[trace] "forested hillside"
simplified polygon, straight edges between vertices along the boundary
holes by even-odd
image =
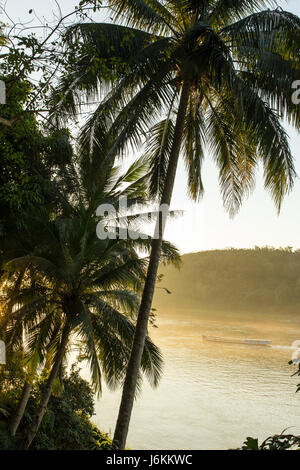
[[[290,249],[254,248],[256,249],[234,249],[207,251],[182,255],[182,266],[179,271],[173,267],[162,267],[160,271],[163,276],[159,286],[165,287],[172,292],[169,296],[164,289],[157,289],[154,306],[161,311],[166,310],[199,309],[199,311],[206,309],[238,311],[288,311],[300,311],[300,250],[294,252]]]

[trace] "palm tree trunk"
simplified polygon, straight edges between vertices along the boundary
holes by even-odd
[[[124,450],[126,442],[134,399],[137,381],[146,337],[148,329],[148,322],[153,298],[160,258],[163,232],[161,220],[160,219],[159,237],[152,240],[151,252],[149,264],[141,302],[130,356],[127,369],[115,432],[113,440],[113,444],[117,449]],[[184,83],[182,88],[173,141],[168,168],[161,200],[161,205],[165,204],[169,206],[171,201],[181,144],[190,89],[189,83]]]
[[[59,370],[64,354],[66,346],[68,341],[70,330],[70,326],[67,320],[62,333],[61,341],[55,358],[55,360],[49,376],[45,387],[43,391],[40,403],[32,423],[29,428],[23,443],[22,448],[27,450],[35,437],[41,423],[47,408],[48,403],[50,398],[53,385],[55,379]]]
[[[9,429],[12,436],[15,436],[17,430],[24,414],[30,395],[32,388],[32,383],[27,381],[26,381],[23,387],[22,394],[17,408],[15,412],[12,416],[9,423]]]

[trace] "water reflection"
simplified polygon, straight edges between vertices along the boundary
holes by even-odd
[[[274,318],[258,314],[256,318],[244,316],[242,322],[239,316],[207,313],[203,314],[195,313],[176,312],[175,314],[162,316],[158,323],[159,329],[152,329],[151,334],[164,353],[165,367],[163,378],[158,389],[153,391],[145,382],[142,394],[135,403],[128,441],[129,447],[137,449],[225,449],[239,447],[247,436],[263,438],[289,427],[293,433],[299,432],[300,404],[300,397],[294,393],[299,379],[290,377],[294,369],[288,365],[292,352],[289,348],[294,341],[300,338],[300,325],[298,317],[281,318],[279,314]],[[120,392],[111,393],[104,389],[103,396],[97,403],[97,414],[94,419],[101,429],[108,431],[114,429],[120,397]],[[203,342],[202,338],[203,334],[242,338],[271,340],[274,347],[270,348],[208,342]]]

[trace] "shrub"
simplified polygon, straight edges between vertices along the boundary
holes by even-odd
[[[60,393],[52,395],[42,423],[35,439],[30,449],[37,450],[112,450],[112,442],[108,435],[100,431],[90,420],[94,413],[94,401],[93,392],[88,382],[81,378],[78,369],[72,368],[69,375],[64,374],[61,381]],[[16,406],[20,391],[11,389],[6,392],[2,391],[0,397],[0,449],[17,449],[23,437],[24,431],[31,421],[35,410],[37,408],[40,394],[44,382],[42,378],[34,387],[18,432],[15,438],[11,438],[7,430],[7,425],[10,414]]]

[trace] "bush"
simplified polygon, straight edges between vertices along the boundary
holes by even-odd
[[[281,433],[281,434],[268,437],[263,443],[259,445],[258,440],[251,437],[248,437],[240,450],[265,450],[269,451],[284,450],[295,450],[299,449],[300,443],[300,436],[296,436],[288,434]]]
[[[80,377],[79,370],[72,368],[70,374],[63,377],[61,389],[59,395],[55,389],[56,396],[52,395],[49,402],[48,408],[36,437],[31,446],[32,450],[107,450],[112,449],[112,442],[108,435],[100,431],[90,420],[94,412],[94,403],[93,392],[88,382]],[[31,422],[34,412],[38,405],[39,398],[44,381],[40,380],[33,390],[22,421],[16,437],[12,439],[7,430],[7,424],[11,411],[16,407],[18,398],[20,394],[20,390],[9,391],[9,398],[7,393],[2,392],[0,396],[0,450],[18,448],[27,427]]]

